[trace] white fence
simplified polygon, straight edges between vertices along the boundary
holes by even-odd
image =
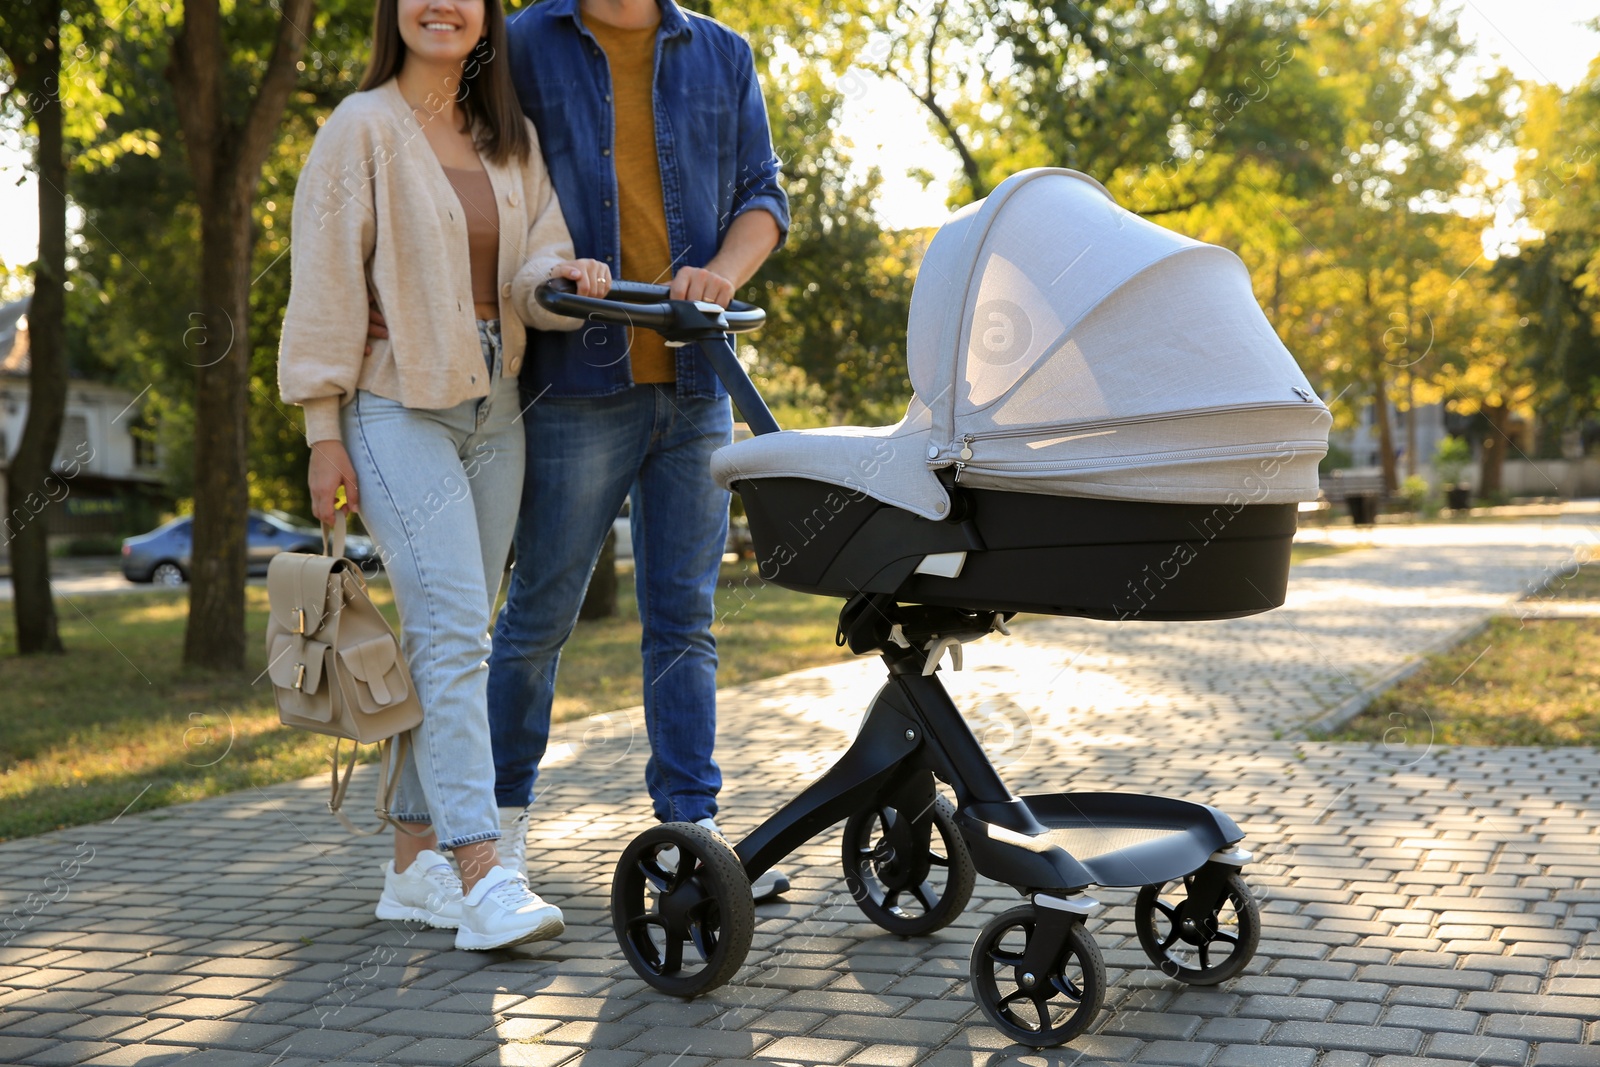
[[[1586,457],[1579,460],[1551,459],[1529,460],[1505,460],[1502,479],[1504,491],[1512,496],[1550,496],[1566,498],[1600,496],[1600,457]],[[1475,464],[1472,473],[1472,481],[1476,486],[1477,470]]]

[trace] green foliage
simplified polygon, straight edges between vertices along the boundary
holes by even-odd
[[[111,535],[94,535],[74,538],[53,549],[52,554],[63,557],[82,557],[115,556],[120,552],[121,538]]]
[[[1415,511],[1422,510],[1430,495],[1430,487],[1426,479],[1419,475],[1410,475],[1404,479],[1400,487],[1399,495],[1404,505],[1408,510]]]
[[[1441,483],[1446,486],[1460,484],[1463,476],[1472,459],[1471,447],[1466,439],[1454,436],[1447,436],[1440,440],[1434,454],[1433,465]]]
[[[789,244],[761,270],[748,296],[768,306],[770,321],[746,355],[785,425],[893,421],[906,402],[905,327],[916,268],[930,233],[885,231],[872,210],[881,176],[860,173],[837,131],[842,107],[863,71],[920,101],[930,124],[963,159],[949,201],[960,205],[1025,165],[1077,166],[1105,182],[1124,204],[1176,229],[1238,250],[1278,333],[1346,423],[1375,396],[1458,405],[1540,403],[1567,426],[1600,403],[1600,98],[1594,77],[1569,93],[1525,87],[1518,98],[1505,74],[1466,77],[1460,35],[1446,5],[1430,0],[1207,0],[1062,2],[1058,0],[840,0],[826,4],[698,0],[687,7],[724,19],[753,41],[794,217]],[[192,492],[193,354],[186,342],[196,311],[198,218],[164,69],[181,6],[158,0],[79,0],[63,40],[74,200],[83,213],[67,309],[72,373],[114,380],[144,396],[145,430],[157,441],[178,497]],[[301,77],[258,191],[251,312],[251,503],[307,512],[299,415],[276,400],[275,355],[288,284],[288,223],[296,178],[321,116],[354,88],[365,65],[370,2],[319,0]],[[1519,181],[1530,219],[1545,232],[1490,274],[1477,260],[1483,220],[1463,216],[1457,197],[1492,193],[1479,158],[1515,139],[1522,152]],[[241,85],[265,67],[276,6],[232,4],[224,28]],[[935,179],[928,160],[892,160]]]
[[[1346,469],[1353,465],[1353,457],[1349,450],[1331,441],[1328,450],[1318,466],[1319,473],[1326,474],[1335,470]]]
[[[1547,387],[1543,409],[1561,427],[1575,425],[1600,407],[1600,297],[1589,292],[1583,277],[1588,268],[1583,260],[1589,248],[1600,242],[1600,217],[1594,229],[1583,232],[1557,231],[1521,249],[1518,255],[1501,261],[1497,279],[1513,293],[1525,324],[1530,369]]]
[[[169,487],[180,500],[193,495],[193,397],[198,284],[199,220],[170,91],[163,76],[174,14],[163,5],[136,0],[108,36],[90,79],[71,88],[78,112],[97,115],[73,150],[75,200],[85,214],[84,239],[77,251],[74,298],[69,301],[69,349],[74,373],[117,382],[142,397],[148,431],[157,443]],[[370,5],[325,0],[317,5],[316,32],[260,188],[255,214],[257,233],[251,295],[251,505],[310,513],[304,474],[307,455],[294,413],[277,401],[276,350],[288,289],[288,222],[294,184],[321,117],[356,85],[365,66]],[[278,17],[275,5],[240,6],[230,11],[225,26],[239,69],[264,68]]]

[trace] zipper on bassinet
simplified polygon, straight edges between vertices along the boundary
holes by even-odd
[[[963,435],[961,439],[961,447],[959,451],[959,459],[954,463],[955,471],[954,482],[958,484],[967,465],[966,461],[971,460],[974,454],[971,445],[974,439],[974,435],[970,433]]]

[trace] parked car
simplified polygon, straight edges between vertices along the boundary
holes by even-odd
[[[192,540],[192,517],[186,516],[171,521],[146,534],[128,538],[122,542],[122,572],[129,581],[174,586],[186,583],[191,572]],[[265,575],[271,559],[280,552],[319,552],[323,549],[320,530],[315,524],[280,511],[266,512],[251,510],[247,522],[247,568],[250,575]],[[379,552],[369,537],[350,534],[346,539],[345,556],[360,565],[370,575],[380,566]]]

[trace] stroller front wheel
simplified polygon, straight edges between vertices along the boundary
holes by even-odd
[[[1191,985],[1214,985],[1237,975],[1248,964],[1258,947],[1261,926],[1259,906],[1241,876],[1233,871],[1227,878],[1223,905],[1206,915],[1192,914],[1188,891],[1193,876],[1174,882],[1145,886],[1139,892],[1135,908],[1135,922],[1139,942],[1150,960],[1167,976]]]
[[[1021,1044],[1042,1049],[1063,1044],[1082,1034],[1093,1022],[1101,1007],[1107,983],[1104,964],[1096,942],[1078,918],[1027,903],[1009,910],[987,923],[974,945],[970,968],[972,993],[983,1013],[1003,1035]]]
[[[866,917],[881,928],[902,936],[922,936],[953,923],[969,902],[975,881],[975,870],[965,843],[954,820],[954,809],[944,797],[936,797],[924,821],[884,803],[852,815],[846,822],[842,842],[842,859],[847,888]]]
[[[722,986],[736,974],[749,953],[755,924],[751,887],[740,861],[723,838],[693,823],[666,823],[642,832],[627,846],[618,862],[612,888],[613,928],[624,954],[634,971],[653,988],[675,996],[692,997]]]

